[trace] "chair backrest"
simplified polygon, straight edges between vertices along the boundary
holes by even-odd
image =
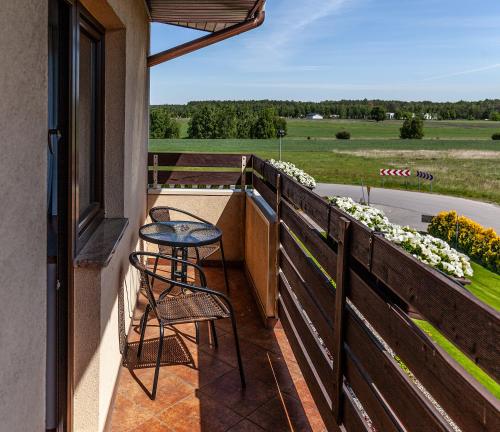
[[[169,222],[171,219],[171,209],[168,207],[154,207],[150,209],[149,214],[153,222]]]
[[[145,295],[148,300],[151,309],[154,314],[158,318],[156,303],[156,300],[154,296],[150,281],[150,277],[147,272],[146,266],[141,262],[140,257],[144,256],[147,260],[148,256],[154,256],[147,253],[139,252],[132,252],[129,257],[130,263],[139,271],[140,277],[140,290],[143,295]]]

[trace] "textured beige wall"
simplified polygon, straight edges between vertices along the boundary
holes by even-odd
[[[0,49],[2,61],[0,68],[0,199],[2,205],[0,213],[0,290],[2,297],[0,308],[0,431],[39,431],[45,429],[45,386],[46,260],[46,206],[47,110],[47,52],[48,16],[47,1],[17,0],[0,2]]]
[[[137,237],[138,228],[144,223],[146,213],[148,110],[149,99],[148,72],[146,61],[149,44],[149,29],[147,12],[143,1],[110,0],[105,4],[104,0],[84,0],[85,7],[107,28],[106,33],[106,125],[105,195],[106,217],[125,217],[129,219],[129,224],[109,265],[103,269],[75,268],[75,364],[74,431],[91,432],[104,430],[120,365],[125,331],[130,325],[129,311],[134,307],[138,283],[136,273],[130,270],[128,254],[138,248]]]
[[[245,192],[228,190],[215,190],[203,189],[199,190],[187,189],[163,189],[155,190],[151,189],[148,195],[148,210],[156,206],[169,206],[185,210],[202,218],[214,224],[222,230],[225,257],[226,261],[237,261],[242,262],[244,258],[244,244]],[[156,247],[149,245],[144,245],[147,250],[157,251]],[[209,259],[220,260],[220,254],[216,253]],[[173,215],[178,219],[186,219],[178,213]]]
[[[277,247],[276,243],[277,225],[275,213],[269,208],[269,211],[264,211],[257,203],[258,198],[249,193],[247,196],[246,206],[245,229],[245,265],[253,286],[261,311],[261,315],[265,318],[276,317],[276,299],[277,291],[276,264],[275,260]]]

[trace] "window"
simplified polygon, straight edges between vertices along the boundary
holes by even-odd
[[[77,90],[76,107],[77,121],[75,175],[77,191],[76,214],[78,218],[77,229],[77,253],[104,217],[103,192],[103,161],[104,157],[103,134],[103,110],[104,106],[103,89],[103,34],[95,23],[94,25],[82,10],[80,14],[78,43]]]

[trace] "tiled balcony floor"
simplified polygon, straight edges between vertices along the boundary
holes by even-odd
[[[261,323],[248,283],[241,269],[229,269],[232,302],[235,309],[247,384],[245,391],[241,390],[229,319],[216,322],[219,345],[217,350],[211,345],[207,326],[204,322],[200,327],[200,346],[194,343],[194,324],[179,325],[167,332],[159,378],[156,401],[150,400],[158,339],[158,328],[155,320],[150,320],[146,334],[150,346],[144,348],[141,361],[138,365],[135,354],[139,337],[139,320],[146,302],[142,297],[134,314],[133,326],[128,335],[128,354],[120,373],[116,397],[110,424],[112,431],[184,432],[255,431],[326,431],[302,376],[280,324],[271,330],[266,330]],[[208,286],[215,289],[223,289],[222,270],[217,268],[206,268]]]

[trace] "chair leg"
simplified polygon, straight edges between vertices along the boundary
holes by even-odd
[[[153,384],[152,395],[152,400],[155,400],[156,396],[157,388],[157,384],[159,375],[159,371],[161,362],[163,343],[164,329],[162,323],[160,323],[160,335],[158,351],[156,365]]]
[[[229,296],[230,294],[229,281],[228,283],[227,271],[226,266],[222,239],[220,241],[220,247],[222,263],[223,267],[224,277],[225,286],[227,295]]]
[[[231,312],[231,319],[234,338],[237,357],[238,364],[241,383],[242,388],[246,388],[246,383],[244,373],[240,350],[238,334],[237,333],[236,322],[233,314]]]
[[[210,327],[212,339],[213,343],[215,348],[218,348],[218,340],[216,331],[215,322],[213,319],[211,322],[210,320]]]
[[[159,258],[158,255],[155,259],[154,267],[153,269],[153,273],[156,274],[158,264],[159,260]],[[151,288],[153,288],[154,284],[154,282],[155,278],[151,278]]]
[[[142,351],[145,333],[145,331],[147,324],[150,307],[147,303],[145,311],[142,317],[141,316],[140,331],[141,331],[140,336],[140,340],[138,349],[137,353],[137,357],[140,358]]]
[[[200,339],[199,323],[197,322],[195,322],[195,341],[197,345],[199,345]]]

